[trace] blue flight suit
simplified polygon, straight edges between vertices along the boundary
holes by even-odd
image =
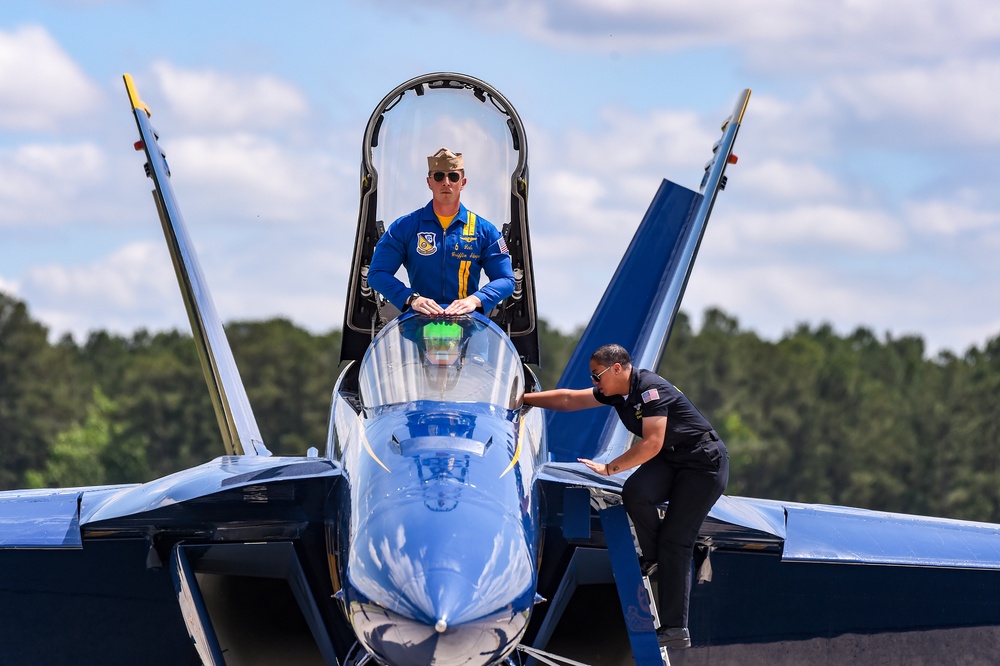
[[[510,256],[501,234],[492,223],[470,211],[463,204],[447,229],[443,229],[433,210],[433,202],[396,220],[377,242],[368,273],[368,284],[384,296],[401,311],[405,309],[406,300],[414,291],[446,307],[455,300],[474,295],[481,300],[484,313],[488,313],[513,293],[515,285]],[[405,266],[410,284],[409,288],[394,276],[400,266]],[[480,271],[484,271],[491,281],[479,289]]]

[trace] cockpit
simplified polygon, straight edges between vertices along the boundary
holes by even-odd
[[[340,360],[362,359],[374,334],[400,313],[366,282],[375,245],[395,219],[422,207],[432,198],[427,186],[427,156],[442,146],[464,153],[469,186],[462,193],[462,202],[480,217],[489,221],[501,232],[510,256],[516,284],[515,292],[487,314],[505,332],[525,363],[539,363],[534,280],[527,217],[528,172],[527,147],[523,125],[510,102],[488,83],[459,73],[434,73],[412,79],[394,89],[379,103],[368,122],[362,147],[360,214],[347,296]],[[407,282],[403,270],[398,277]]]
[[[361,362],[358,378],[362,407],[372,409],[421,401],[468,403],[485,403],[504,410],[514,410],[520,408],[525,383],[522,363],[511,341],[497,326],[481,315],[476,314],[445,318],[406,314],[387,324],[375,338]]]

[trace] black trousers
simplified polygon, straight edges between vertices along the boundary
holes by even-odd
[[[729,474],[728,453],[723,441],[717,440],[702,440],[691,450],[663,452],[639,467],[626,481],[623,488],[623,503],[634,526],[638,542],[644,558],[658,562],[658,609],[662,627],[687,627],[692,571],[693,548],[704,519],[726,488]],[[662,502],[669,502],[661,524],[657,508]]]

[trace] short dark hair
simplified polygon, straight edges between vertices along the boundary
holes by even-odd
[[[606,367],[618,363],[625,367],[631,366],[631,361],[629,353],[621,345],[612,343],[604,345],[593,352],[591,359]]]

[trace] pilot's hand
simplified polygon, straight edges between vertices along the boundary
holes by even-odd
[[[477,296],[470,296],[465,298],[453,301],[443,312],[446,316],[450,316],[466,314],[474,311],[483,304]]]
[[[445,310],[434,300],[430,298],[419,296],[412,301],[410,305],[410,309],[419,313],[429,315],[438,315],[447,314]]]

